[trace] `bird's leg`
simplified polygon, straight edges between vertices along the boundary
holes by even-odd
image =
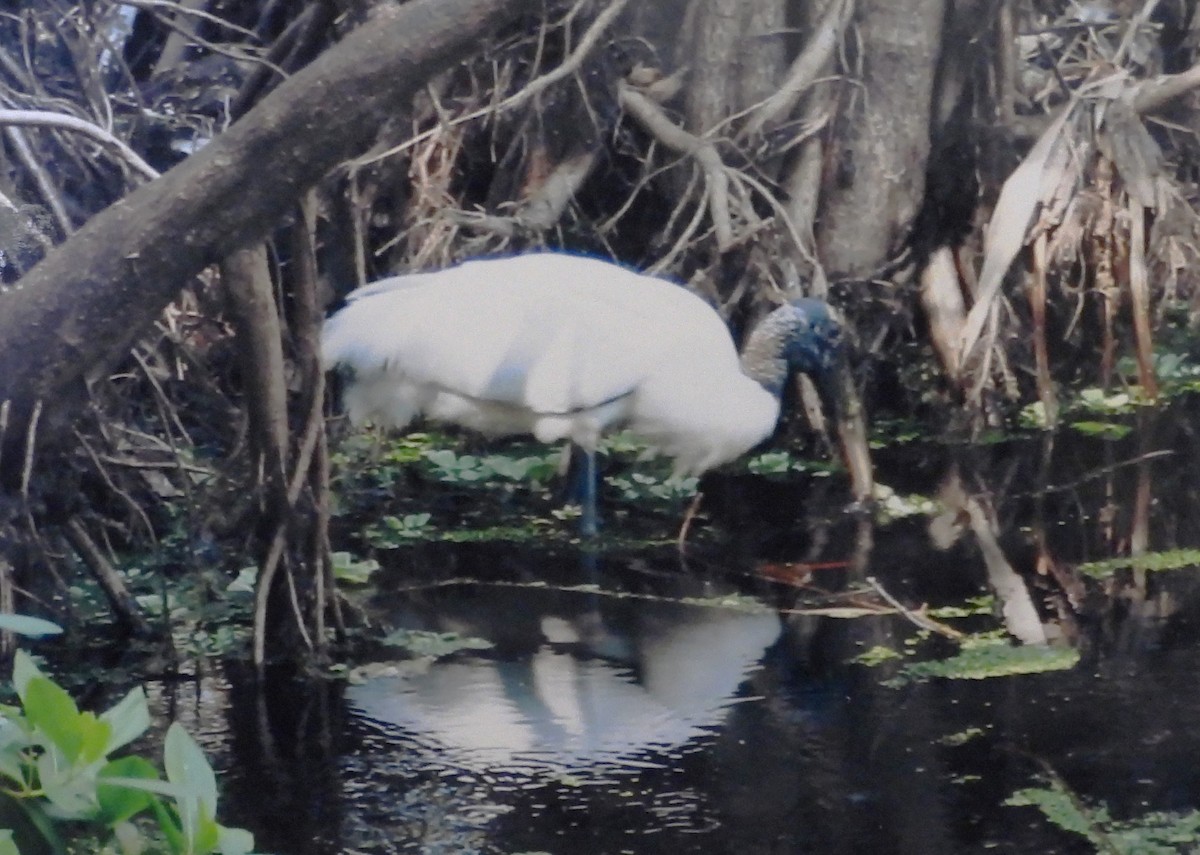
[[[685,550],[687,537],[690,531],[691,524],[698,512],[703,499],[703,492],[698,489],[684,516],[677,538],[677,547],[681,553]]]
[[[584,458],[583,479],[581,497],[582,514],[580,528],[581,534],[586,537],[594,537],[598,532],[597,511],[597,474],[595,454],[594,449],[581,449]]]
[[[580,534],[586,537],[596,536],[598,528],[597,501],[597,466],[594,451],[572,442],[568,448],[566,475],[567,480],[566,501],[570,503],[578,503],[581,509]]]

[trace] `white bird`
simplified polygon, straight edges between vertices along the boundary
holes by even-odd
[[[695,475],[735,459],[771,435],[779,419],[781,393],[792,370],[808,373],[836,412],[839,398],[835,373],[842,360],[841,328],[822,301],[806,298],[778,307],[753,329],[740,358],[724,320],[706,301],[677,284],[596,259],[560,253],[539,253],[468,262],[435,272],[400,275],[369,284],[347,295],[347,304],[325,321],[321,355],[325,369],[337,369],[346,380],[342,402],[351,421],[401,429],[418,416],[458,425],[492,436],[527,434],[547,443],[567,439],[586,453],[581,529],[592,534],[596,527],[594,453],[604,432],[624,427],[673,460],[676,476]]]

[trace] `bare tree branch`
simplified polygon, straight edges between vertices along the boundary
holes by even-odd
[[[791,64],[786,78],[775,93],[752,111],[744,129],[746,136],[752,136],[762,131],[766,125],[786,117],[794,107],[803,93],[817,78],[840,45],[846,28],[852,19],[855,5],[854,0],[833,0],[804,49]]]
[[[609,27],[627,4],[629,0],[614,0],[611,4],[597,17],[581,39],[579,44],[561,64],[551,71],[536,78],[521,89],[499,102],[458,117],[450,122],[420,133],[401,144],[382,152],[376,152],[359,159],[354,165],[360,167],[406,151],[449,127],[464,124],[487,115],[513,109],[522,105],[554,84],[577,71],[594,48],[600,37]]]
[[[262,239],[293,206],[297,197],[336,166],[366,148],[381,125],[409,105],[413,94],[433,75],[477,48],[481,39],[498,26],[539,5],[532,0],[418,0],[402,5],[381,5],[371,20],[282,84],[227,131],[160,178],[141,187],[94,218],[0,298],[0,401],[13,400],[13,414],[23,428],[39,400],[57,401],[88,372],[118,358],[175,295],[187,278],[232,251]]]
[[[729,178],[726,167],[713,143],[692,134],[673,123],[657,104],[623,81],[618,86],[619,103],[654,136],[668,148],[694,157],[705,173],[708,187],[708,200],[719,249],[724,252],[734,244],[729,198]]]
[[[80,133],[114,150],[131,166],[145,177],[151,179],[159,177],[160,173],[143,160],[140,156],[121,140],[99,126],[77,117],[65,114],[33,110],[0,109],[0,125],[56,128]]]

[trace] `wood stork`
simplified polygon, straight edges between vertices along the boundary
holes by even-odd
[[[588,535],[596,530],[595,450],[605,431],[625,427],[674,461],[675,475],[696,475],[740,456],[771,435],[779,418],[782,391],[792,371],[808,373],[835,415],[842,412],[838,372],[843,364],[842,329],[824,302],[806,297],[776,308],[753,329],[740,357],[723,319],[705,300],[672,282],[589,257],[547,252],[467,262],[441,271],[395,276],[358,288],[323,326],[322,363],[345,377],[343,403],[351,422],[403,428],[418,416],[459,425],[490,436],[528,434],[545,443],[568,439],[585,453],[581,530]],[[839,428],[850,465],[868,458],[864,439]]]

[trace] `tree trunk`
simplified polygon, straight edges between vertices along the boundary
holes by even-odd
[[[382,5],[373,19],[283,84],[225,133],[159,179],[139,189],[94,218],[23,278],[17,288],[0,296],[0,402],[10,402],[10,416],[1,463],[7,473],[18,460],[28,418],[39,400],[51,406],[87,373],[116,359],[162,310],[189,277],[230,252],[263,239],[302,194],[336,166],[365,148],[383,122],[408,108],[413,93],[433,75],[476,48],[481,37],[535,4],[530,0],[419,0],[402,6]]]
[[[944,0],[895,3],[890,0],[859,0],[857,19],[861,43],[862,87],[846,87],[845,92],[852,105],[840,117],[835,138],[835,166],[825,179],[825,195],[817,237],[821,258],[831,278],[868,276],[902,245],[922,200],[929,152],[932,95],[945,11]]]

